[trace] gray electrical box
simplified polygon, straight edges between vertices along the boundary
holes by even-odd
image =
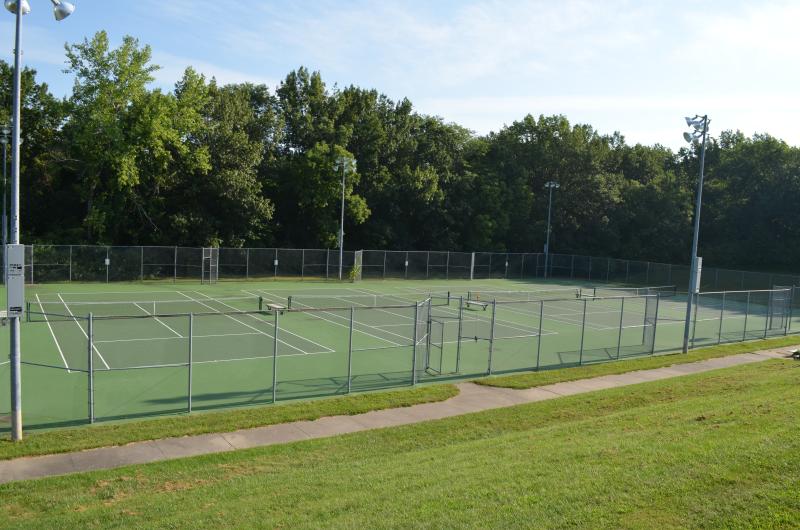
[[[24,263],[25,245],[7,245],[7,250],[6,254],[8,262],[7,283],[7,311],[8,317],[18,317],[22,316],[25,304],[24,299],[25,298],[24,291],[25,284],[24,271]]]

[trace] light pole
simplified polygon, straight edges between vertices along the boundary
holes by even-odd
[[[8,232],[7,213],[7,146],[10,140],[11,131],[8,125],[4,124],[0,130],[0,143],[3,147],[3,189],[2,222],[2,236],[3,258],[3,281],[6,282],[5,273],[7,265],[6,249]]]
[[[343,265],[344,230],[345,196],[346,175],[348,171],[355,171],[356,161],[352,158],[341,156],[337,158],[337,159],[334,165],[335,170],[341,171],[341,214],[339,236],[339,280],[342,281]]]
[[[702,138],[699,179],[697,187],[694,222],[694,229],[691,256],[691,263],[689,283],[689,291],[687,295],[687,306],[685,320],[685,325],[682,351],[687,354],[688,350],[692,306],[695,294],[699,289],[698,266],[698,246],[702,197],[704,178],[704,166],[709,120],[707,115],[702,116],[698,115],[692,118],[688,117],[684,118],[688,126],[692,128],[692,132],[684,132],[684,139],[691,144],[697,144]]]
[[[21,70],[22,66],[21,39],[22,16],[31,12],[28,0],[5,0],[4,5],[6,9],[15,15],[15,49],[12,112],[12,161],[10,244],[17,245],[20,241],[19,183],[20,159]],[[22,439],[21,378],[20,335],[20,316],[10,314],[10,358],[12,439],[18,441]],[[76,9],[70,2],[51,0],[55,19],[60,21],[68,17]],[[6,266],[6,284],[8,284],[8,270]]]
[[[551,214],[552,204],[553,190],[560,188],[560,184],[555,181],[549,181],[545,183],[545,188],[549,188],[549,199],[548,212],[547,225],[546,242],[544,250],[545,252],[545,257],[544,278],[547,278],[547,274],[549,259],[549,255],[550,243],[549,245],[551,230]]]

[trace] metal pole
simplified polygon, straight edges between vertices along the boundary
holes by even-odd
[[[383,279],[387,278],[386,277],[386,265],[387,253],[388,252],[384,251],[383,262]]]
[[[280,311],[274,311],[274,316],[273,350],[272,391],[272,399],[273,405],[277,400],[277,365],[278,343],[279,317]]]
[[[71,244],[69,247],[69,282],[73,281],[72,280],[72,263],[73,247]]]
[[[720,319],[718,333],[718,346],[721,342],[722,333],[724,314],[725,304],[726,294],[727,293],[723,292],[721,307],[720,314]]]
[[[330,256],[330,248],[326,249],[326,280],[330,279],[329,278],[329,274]]]
[[[140,245],[140,281],[144,281],[144,247]]]
[[[109,283],[109,272],[110,264],[109,247],[106,247],[106,265],[105,263],[106,271],[106,283]]]
[[[416,360],[418,323],[418,315],[419,305],[415,303],[414,318],[413,332],[412,349],[412,386],[415,386],[417,381]]]
[[[87,334],[87,353],[88,357],[87,361],[88,367],[88,405],[89,421],[91,425],[95,422],[94,399],[94,380],[93,357],[93,314],[89,313],[88,317]]]
[[[585,324],[587,304],[587,299],[583,299],[583,312],[582,321],[581,336],[579,358],[579,365],[582,365],[583,352],[584,346],[584,342],[586,323]]]
[[[698,314],[701,297],[701,293],[697,293],[694,305],[694,316],[692,329],[691,340],[691,347],[694,348],[696,340],[696,327],[698,318]]]
[[[456,357],[456,373],[460,373],[461,351],[461,342],[463,327],[463,296],[459,298],[458,326],[457,348]]]
[[[747,322],[749,313],[750,297],[750,292],[747,293],[746,309],[743,332],[743,339],[741,340],[746,340]]]
[[[446,268],[446,280],[449,280],[449,267],[450,257],[450,253],[451,252],[447,251]]]
[[[21,38],[22,16],[21,2],[17,2],[15,42],[15,56],[13,90],[12,129],[12,174],[10,244],[20,244],[19,183],[20,173],[20,130],[21,78]],[[13,315],[10,319],[10,367],[12,440],[17,441],[22,440],[23,433],[22,422],[21,393],[20,318]],[[6,286],[9,281],[6,276]]]
[[[621,300],[621,304],[619,324],[618,339],[618,344],[617,351],[616,360],[619,360],[620,356],[621,346],[621,338],[623,329],[624,307],[625,299],[624,296]]]
[[[348,357],[347,380],[347,394],[351,393],[352,387],[352,364],[353,342],[354,313],[354,307],[351,305],[350,310],[349,336],[348,345]]]
[[[246,248],[246,279],[249,280],[249,268],[250,258],[249,260],[250,254],[250,248]]]
[[[488,368],[488,375],[492,374],[493,355],[494,349],[495,326],[496,318],[496,300],[492,300],[492,312],[489,343]]]
[[[193,330],[194,314],[190,312],[189,317],[188,340],[188,379],[187,412],[192,413],[192,394],[193,372]]]
[[[426,279],[430,278],[429,277],[429,272],[430,264],[429,266],[430,258],[430,251],[428,251],[426,255]]]
[[[547,225],[545,251],[544,276],[545,280],[547,277],[547,272],[549,260],[550,243],[551,225],[551,214],[552,204],[553,186],[548,186],[549,190],[548,214]]]
[[[343,259],[344,233],[344,219],[345,197],[345,178],[346,174],[345,170],[345,166],[342,162],[341,166],[342,174],[342,181],[341,188],[342,186],[341,203],[341,216],[339,240],[339,280],[342,281]]]
[[[702,196],[704,177],[704,165],[706,150],[706,142],[708,126],[708,118],[706,114],[703,118],[703,139],[700,164],[700,172],[696,195],[694,228],[690,266],[689,291],[687,298],[687,307],[686,312],[683,345],[683,353],[688,353],[689,333],[690,322],[692,310],[693,295],[698,289],[696,282],[697,255],[698,247]]]
[[[571,260],[570,274],[570,278],[573,279],[574,277],[574,269],[575,255],[572,255]]]
[[[173,278],[173,282],[177,282],[177,260],[178,248],[176,245],[174,248],[174,268],[173,273],[174,271]]]
[[[5,282],[7,263],[6,247],[8,242],[7,196],[7,149],[8,137],[4,135],[3,138],[3,194],[2,217],[2,234],[3,256],[3,281]]]
[[[659,312],[660,302],[661,296],[656,294],[656,306],[655,317],[653,325],[654,329],[653,330],[653,341],[651,347],[651,355],[654,355],[657,333],[658,316]]]
[[[305,256],[305,249],[301,249],[301,279],[304,279]],[[340,280],[341,278],[341,272],[340,274]]]
[[[537,371],[540,367],[540,357],[542,336],[543,314],[543,307],[544,301],[540,301],[539,325],[537,339],[537,346],[536,367]]]

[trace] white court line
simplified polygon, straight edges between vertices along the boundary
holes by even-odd
[[[268,337],[274,340],[275,337],[236,318],[231,315],[222,313],[216,309],[206,304],[201,300],[197,300],[182,292],[177,292],[192,301],[200,304],[215,312],[219,313],[244,326]],[[277,341],[287,346],[303,353],[309,353],[302,349],[294,346],[279,339]]]
[[[39,295],[36,293],[36,299],[39,304],[41,309],[44,316],[45,321],[49,329],[51,335],[55,343],[60,356],[65,365],[65,368],[67,368],[68,373],[72,373],[66,360],[61,347],[57,339],[53,329],[49,320],[43,308],[39,299]]]
[[[4,362],[0,362],[0,366],[2,366],[6,364],[10,364],[10,361],[6,361]],[[70,369],[69,371],[68,369],[68,373],[71,373]]]
[[[73,295],[91,295],[95,296],[99,295],[116,294],[124,294],[128,295],[132,294],[136,295],[141,294],[152,294],[157,293],[161,294],[166,293],[175,294],[177,291],[147,291],[133,290],[131,291],[111,291],[89,292],[67,292],[59,293],[66,296]]]
[[[334,350],[307,338],[296,334],[284,328],[282,331],[314,345],[322,348],[333,353]],[[215,300],[203,293],[196,291],[191,291],[193,292],[225,306],[235,310],[239,310],[238,309],[219,300]],[[268,320],[259,318],[257,316],[250,314],[245,315],[248,316],[263,324],[266,324],[274,328],[274,324]],[[294,348],[304,352],[306,351],[299,348]]]
[[[71,316],[73,317],[73,320],[79,328],[85,337],[89,340],[88,334],[87,333],[76,318],[67,304],[63,299],[59,292],[58,296]],[[92,340],[92,347],[108,370],[110,367],[101,354],[94,343]]]
[[[162,325],[177,336],[177,338],[185,338],[179,333],[160,319],[159,317],[154,317],[155,321]],[[134,305],[144,312],[145,314],[150,315],[145,309],[141,307],[138,303],[134,302]]]
[[[306,314],[334,325],[349,329],[349,326],[340,323],[330,319],[321,316],[315,312],[308,312]],[[374,338],[386,342],[395,346],[401,346],[403,345],[390,340],[377,336],[356,328],[354,323],[354,331]],[[273,298],[281,298],[271,293],[260,289],[256,291]],[[323,313],[330,313],[328,312],[320,312]]]
[[[101,343],[134,342],[142,342],[166,340],[176,340],[180,338],[187,338],[185,337],[180,337],[170,336],[168,337],[146,337],[126,339],[113,339],[98,341],[94,342]],[[261,335],[261,333],[251,332],[247,332],[243,333],[228,333],[218,334],[196,335],[191,336],[195,339],[204,338],[224,337],[245,336]]]

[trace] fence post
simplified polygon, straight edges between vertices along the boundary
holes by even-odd
[[[446,266],[446,279],[449,280],[449,271],[450,255],[450,251],[447,251]]]
[[[490,332],[489,345],[488,365],[488,369],[487,374],[492,375],[493,354],[494,350],[495,325],[496,321],[496,299],[492,301],[492,311]]]
[[[386,277],[386,267],[387,255],[387,251],[384,250],[383,253],[383,279],[387,278]]]
[[[90,425],[95,422],[94,391],[94,380],[93,357],[93,314],[89,312],[87,330],[88,358],[88,412]]]
[[[543,299],[540,303],[539,324],[537,338],[536,370],[538,371],[540,367],[540,359],[541,347],[542,335],[543,313],[543,306],[544,302]]]
[[[585,323],[586,318],[587,300],[589,299],[583,299],[583,311],[581,332],[581,336],[579,358],[579,365],[582,365],[583,352],[584,346],[584,340],[586,324]]]
[[[523,279],[524,277],[524,271],[525,257],[525,253],[522,253],[521,258],[521,262],[520,279]]]
[[[659,312],[661,295],[657,293],[656,298],[656,309],[655,313],[656,313],[653,325],[654,329],[653,330],[653,341],[651,347],[651,355],[654,355],[657,333],[658,314]]]
[[[301,279],[304,279],[305,256],[305,249],[302,249],[301,254]]]
[[[606,278],[606,282],[604,283],[609,283],[610,279],[610,272],[611,262],[611,258],[607,258],[607,263]]]
[[[330,259],[329,261],[330,255],[330,248],[326,249],[326,280],[330,279],[329,278],[329,269]]]
[[[750,292],[748,291],[747,295],[746,310],[744,322],[743,335],[743,341],[746,340],[747,324],[748,317],[749,313],[750,297]]]
[[[177,262],[178,248],[176,245],[174,248],[174,267],[173,282],[175,283],[177,280]]]
[[[417,350],[417,343],[418,321],[418,316],[419,304],[415,302],[414,317],[413,333],[412,348],[412,386],[416,386],[417,378],[416,362],[417,356],[416,354]]]
[[[429,279],[429,267],[430,255],[430,251],[427,252],[426,265],[426,279]]]
[[[72,261],[73,247],[71,244],[69,247],[69,282],[72,282]]]
[[[279,265],[279,261],[278,250],[276,247],[273,263],[274,269],[274,277],[276,280]]]
[[[763,338],[766,339],[768,332],[769,325],[772,318],[771,313],[771,309],[773,305],[772,297],[773,291],[769,292],[769,299],[767,307],[767,313],[765,316],[765,326],[764,331]]]
[[[717,345],[721,344],[721,340],[723,324],[725,305],[726,298],[726,294],[727,293],[723,292],[721,307],[720,314],[720,320],[718,334],[718,340]]]
[[[794,297],[795,287],[791,285],[790,291],[789,308],[788,312],[787,327],[786,325],[787,335],[791,331],[791,327],[793,314],[793,309]]]
[[[193,323],[194,317],[193,313],[189,313],[188,340],[188,381],[187,404],[187,412],[192,413],[192,394],[193,372]]]
[[[701,293],[690,293],[689,296],[694,296],[694,310],[693,325],[691,343],[691,348],[693,349],[695,348],[696,334],[696,328],[698,316],[698,312],[701,301]]]
[[[280,311],[274,311],[273,355],[272,378],[272,402],[273,404],[277,402],[277,365],[278,343],[279,321],[279,315]]]
[[[649,285],[650,279],[649,281],[650,271],[650,267],[651,263],[649,261],[645,263],[647,263],[646,272],[646,278],[645,285]]]
[[[105,262],[106,274],[106,283],[109,283],[109,276],[110,260],[109,247],[106,247],[106,258]]]
[[[570,276],[571,279],[575,278],[574,277],[574,267],[575,257],[574,253],[571,257]],[[551,277],[552,275],[552,264],[551,266]]]
[[[589,260],[588,279],[590,282],[592,278],[592,266],[593,260],[591,256],[590,255]]]
[[[470,275],[469,280],[474,280],[475,257],[475,252],[472,252],[471,254],[470,271]]]
[[[352,363],[353,341],[354,313],[354,308],[352,305],[350,308],[349,337],[348,342],[348,356],[347,379],[347,394],[351,393],[352,385]]]
[[[144,281],[144,246],[140,246],[140,281]]]
[[[628,284],[629,282],[630,263],[630,261],[628,260],[626,260],[626,278],[625,283]]]
[[[618,337],[618,342],[616,360],[619,360],[620,356],[621,348],[621,339],[623,328],[624,307],[625,303],[625,299],[623,296],[621,299],[621,304],[619,324]]]
[[[406,253],[404,265],[405,271],[405,279],[408,279],[408,272],[409,256],[409,252],[407,251]],[[416,336],[415,339],[416,341]]]
[[[463,295],[459,299],[458,326],[457,348],[456,357],[456,374],[460,373],[461,349],[461,343],[463,327]]]
[[[249,280],[249,265],[250,259],[249,261],[250,253],[250,248],[246,248],[246,279]]]
[[[672,282],[672,264],[668,264],[668,278],[667,285],[670,285]]]

